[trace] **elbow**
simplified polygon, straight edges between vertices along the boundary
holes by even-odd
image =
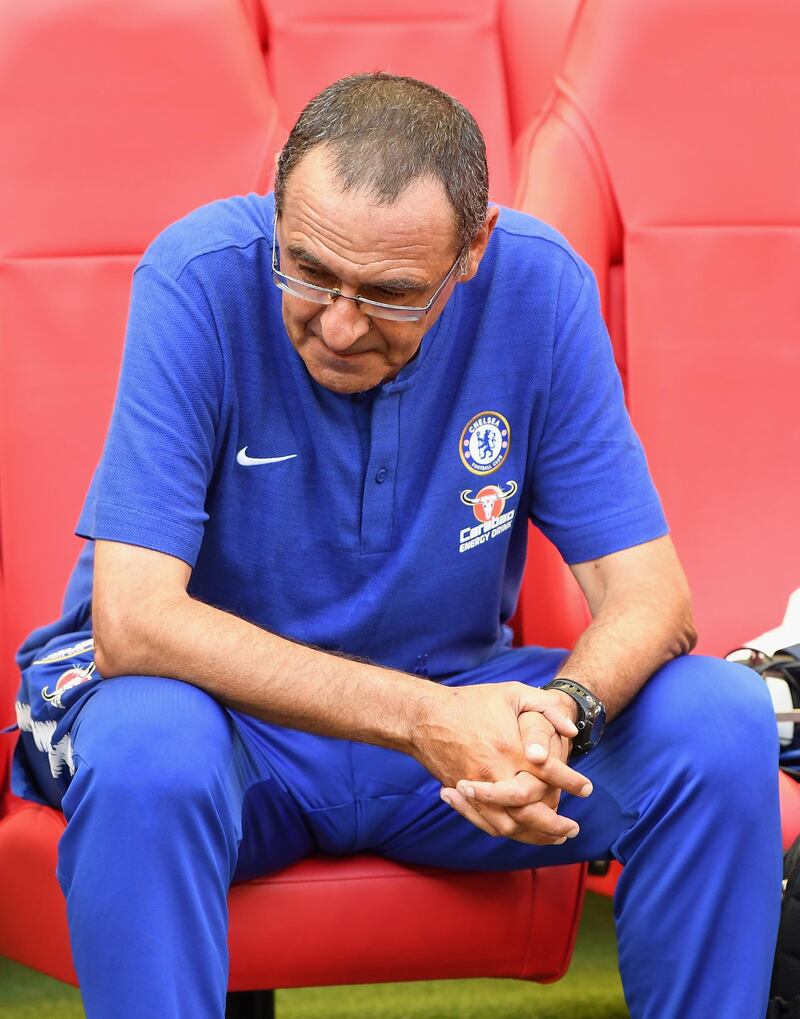
[[[698,641],[698,634],[696,629],[692,620],[689,620],[684,629],[682,642],[683,646],[682,654],[687,654],[691,652],[696,648]]]
[[[92,620],[96,667],[101,676],[109,679],[124,675],[162,675],[166,666],[164,659],[165,651],[161,637],[164,631],[174,630],[178,625],[169,623],[178,605],[178,600],[162,598],[157,601],[140,601],[133,607],[130,602],[124,604],[114,604],[94,599]],[[181,595],[179,601],[189,596]]]
[[[106,621],[101,624],[95,614],[93,617],[94,656],[96,668],[102,677],[108,679],[127,674],[131,671],[124,666],[126,656],[108,625]]]
[[[95,665],[99,674],[106,679],[125,674],[117,666],[113,651],[113,644],[106,639],[105,631],[98,628],[93,620],[94,652]]]
[[[97,670],[103,678],[109,679],[124,675],[140,673],[140,663],[136,659],[135,649],[142,644],[137,639],[137,621],[128,614],[121,616],[113,612],[107,604],[99,604],[95,599],[92,610],[92,621],[95,663]]]
[[[682,606],[676,628],[676,650],[675,657],[688,654],[696,648],[698,641],[698,635],[694,621],[691,603],[688,597]]]

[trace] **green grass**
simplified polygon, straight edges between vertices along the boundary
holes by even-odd
[[[294,989],[277,992],[277,1019],[438,1019],[519,1019],[626,1019],[627,1013],[616,967],[616,949],[610,900],[589,894],[587,898],[574,959],[566,977],[556,984],[540,985],[520,981],[488,979]],[[0,959],[0,1019],[84,1019],[78,991],[7,960]]]

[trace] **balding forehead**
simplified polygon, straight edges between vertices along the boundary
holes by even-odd
[[[421,178],[413,182],[393,203],[377,202],[368,193],[358,189],[343,190],[322,146],[308,153],[293,170],[287,182],[284,204],[281,213],[289,230],[320,240],[324,244],[340,248],[357,262],[375,261],[377,256],[390,253],[397,257],[416,259],[438,254],[446,259],[457,254],[457,226],[454,212],[441,182],[428,178]]]

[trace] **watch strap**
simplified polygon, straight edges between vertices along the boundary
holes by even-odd
[[[572,698],[578,706],[579,714],[576,724],[579,731],[573,741],[572,752],[576,754],[586,753],[599,742],[605,727],[605,707],[602,701],[590,690],[578,682],[567,677],[557,677],[542,688],[559,690]]]

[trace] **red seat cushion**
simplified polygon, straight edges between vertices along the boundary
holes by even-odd
[[[549,97],[563,61],[569,36],[579,7],[579,0],[500,0],[499,28],[506,72],[509,116],[512,138],[516,139],[539,114]]]

